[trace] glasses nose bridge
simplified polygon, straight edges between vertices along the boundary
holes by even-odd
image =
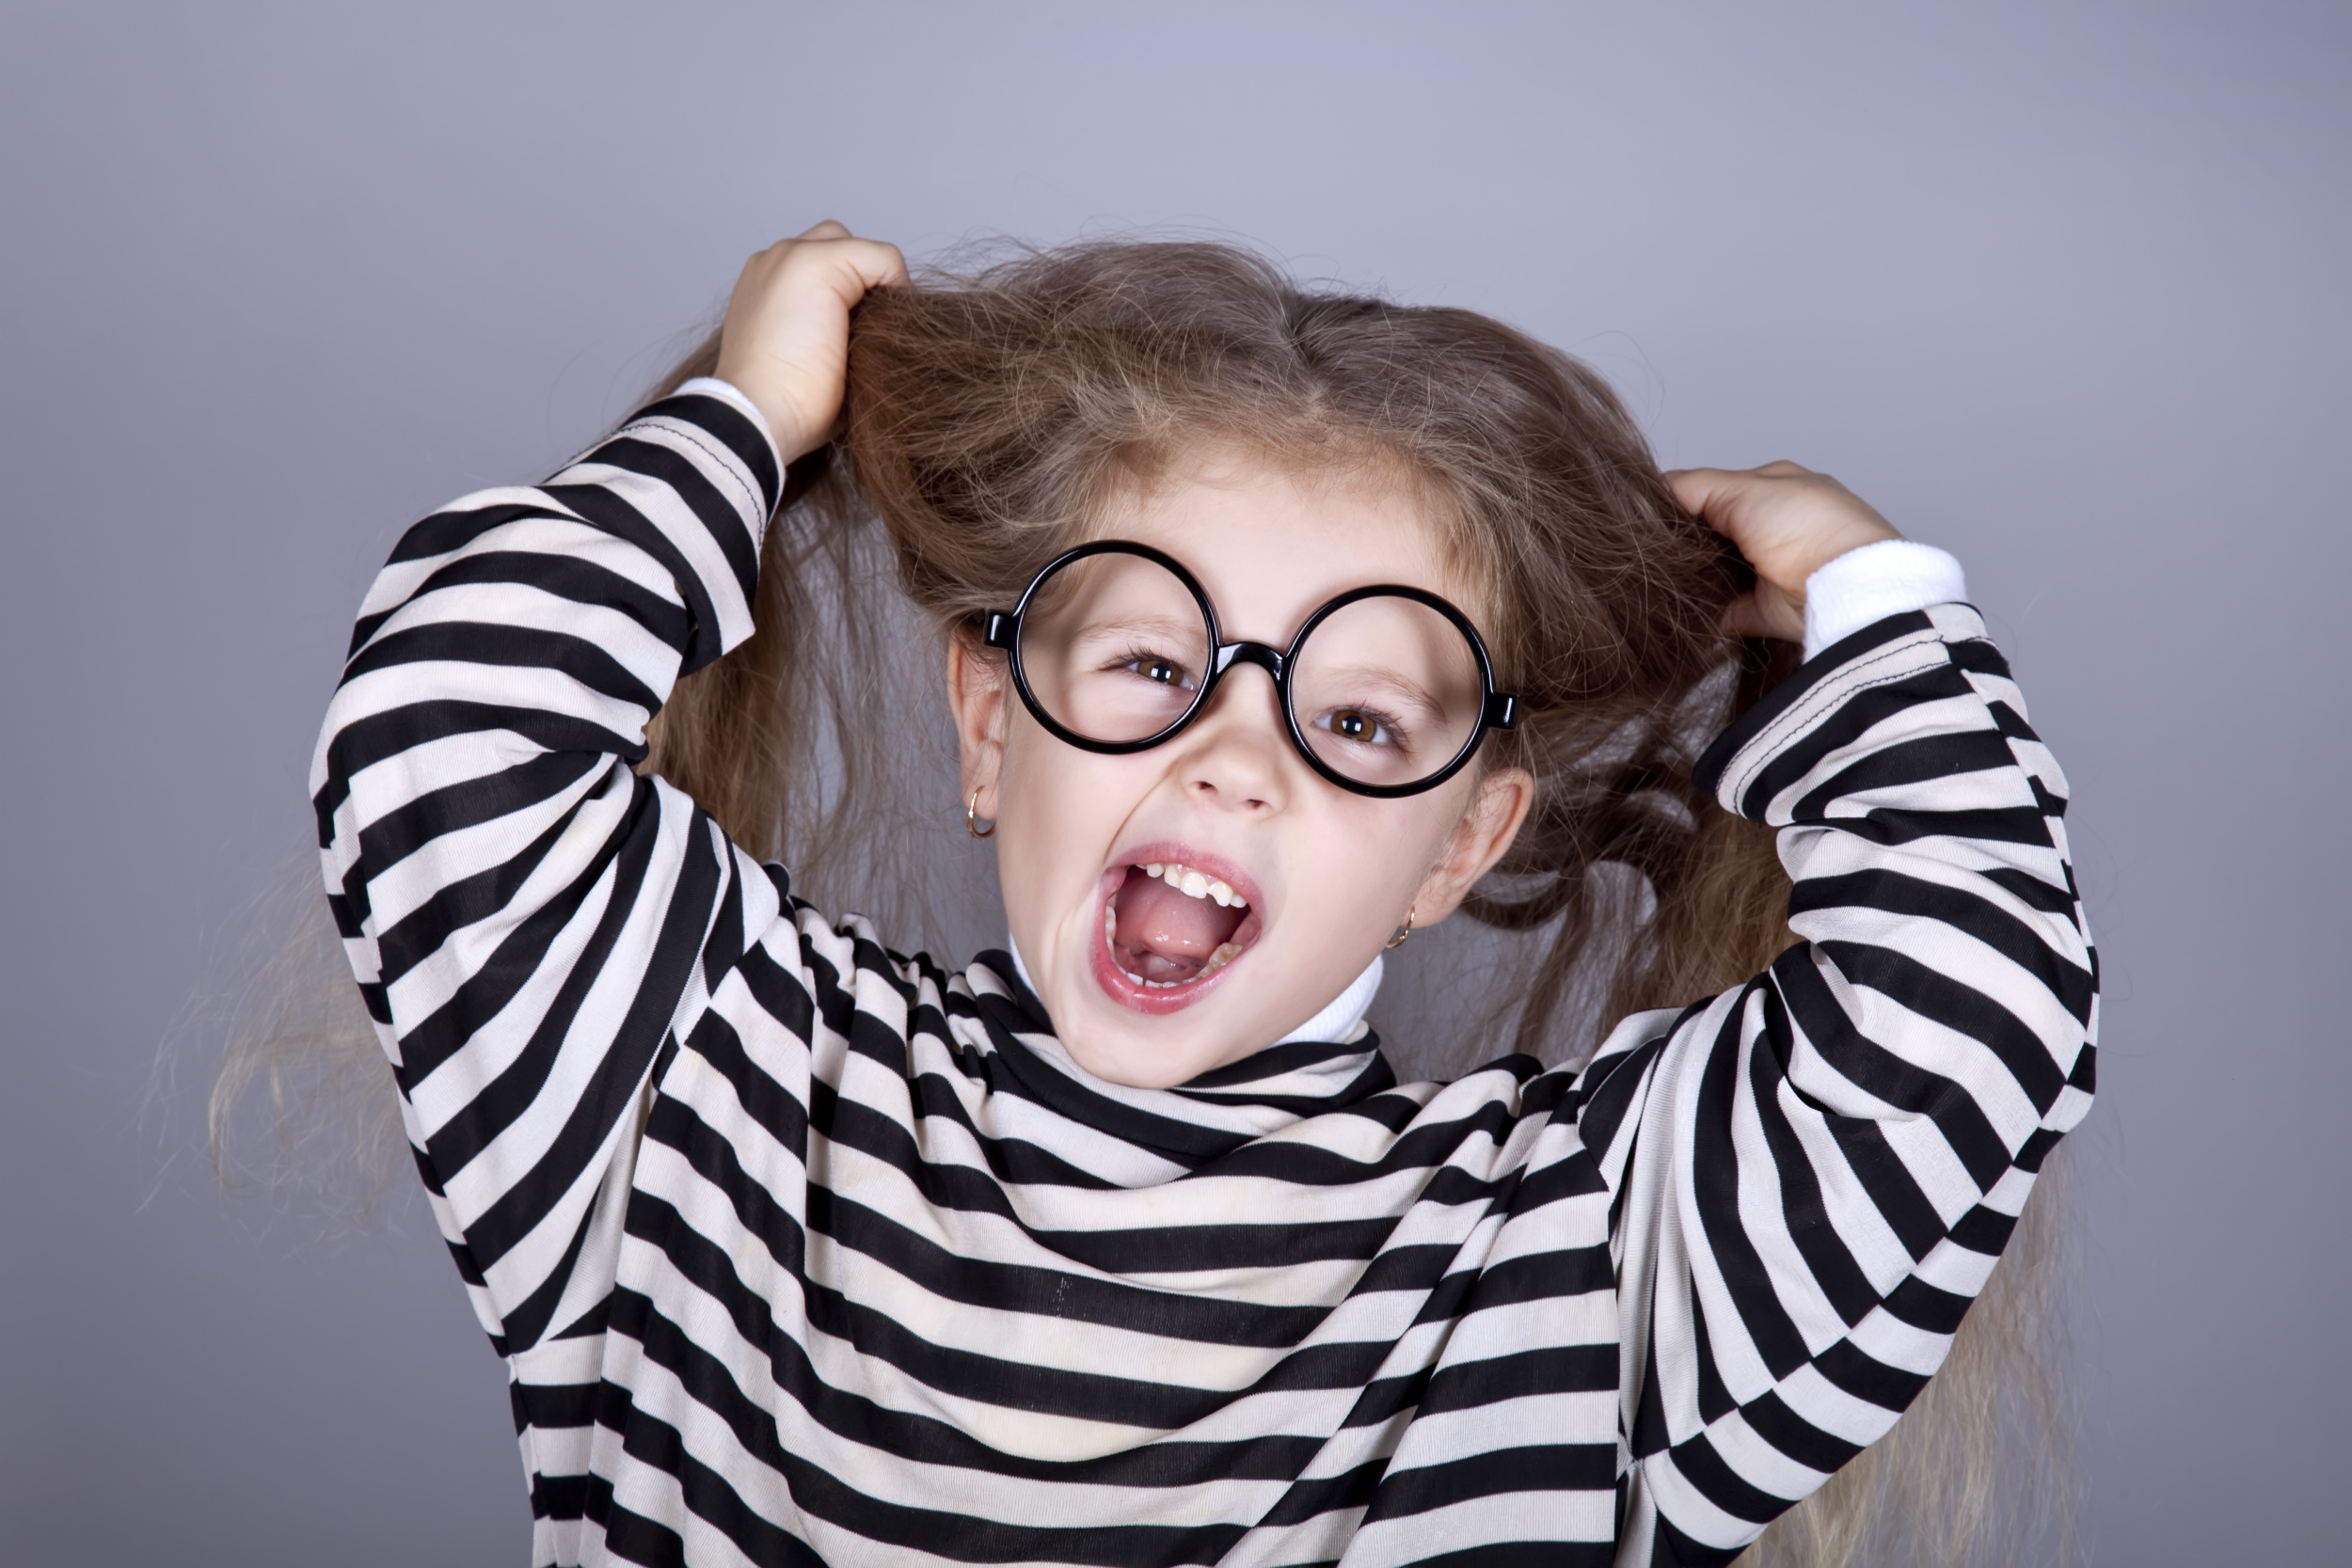
[[[1210,717],[1212,707],[1224,709],[1224,716],[1194,733],[1211,737],[1206,742],[1212,750],[1221,752],[1243,734],[1250,737],[1242,743],[1246,751],[1257,755],[1269,782],[1285,770],[1261,746],[1279,737],[1278,750],[1286,754],[1299,749],[1286,723],[1283,674],[1287,663],[1281,651],[1263,643],[1242,641],[1213,645],[1206,689],[1184,723]],[[1270,684],[1265,695],[1271,708],[1245,718],[1233,707],[1236,700],[1242,701],[1245,710],[1254,705],[1229,686],[1223,678],[1235,665],[1253,664],[1266,672]],[[1259,727],[1270,723],[1270,736]]]
[[[1269,645],[1248,640],[1218,645],[1215,651],[1214,667],[1216,674],[1222,675],[1236,663],[1255,664],[1264,670],[1279,688],[1282,680],[1285,668],[1284,654]]]

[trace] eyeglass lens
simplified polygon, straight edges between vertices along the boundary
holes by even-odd
[[[1476,731],[1484,697],[1478,659],[1462,630],[1438,610],[1400,595],[1376,595],[1350,603],[1324,617],[1298,649],[1290,670],[1290,701],[1298,729],[1318,759],[1343,777],[1377,787],[1408,784],[1440,771],[1459,754]],[[1115,744],[1145,740],[1176,724],[1198,700],[1215,653],[1200,606],[1182,579],[1160,563],[1113,551],[1069,562],[1038,585],[1020,627],[1020,659],[1031,694],[1057,724],[1088,739]]]

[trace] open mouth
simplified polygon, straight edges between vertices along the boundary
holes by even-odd
[[[1103,912],[1104,942],[1095,965],[1107,991],[1130,1006],[1156,1013],[1184,1005],[1251,946],[1263,926],[1248,896],[1216,867],[1187,863],[1154,847],[1135,862],[1105,875],[1108,891]]]

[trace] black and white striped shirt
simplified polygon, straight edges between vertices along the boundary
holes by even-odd
[[[1453,1084],[1397,1084],[1374,1042],[1283,1044],[1173,1090],[1113,1085],[1077,1068],[1001,954],[953,973],[793,900],[786,871],[742,855],[688,798],[630,768],[674,680],[747,636],[757,548],[781,477],[764,435],[723,399],[690,393],[657,404],[544,486],[477,493],[413,528],[368,595],[311,775],[329,892],[356,971],[392,1062],[423,1181],[483,1323],[509,1364],[542,1563],[1717,1563],[1888,1428],[1939,1365],[2054,1143],[2090,1104],[2096,974],[2064,847],[2065,786],[1976,613],[1957,603],[1886,618],[1821,653],[1717,742],[1702,772],[1725,806],[1779,828],[1801,943],[1751,983],[1684,1008],[1628,1018],[1581,1073],[1507,1055]]]

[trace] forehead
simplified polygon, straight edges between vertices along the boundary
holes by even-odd
[[[1213,600],[1225,636],[1280,644],[1324,602],[1347,590],[1377,582],[1422,587],[1446,596],[1478,618],[1479,609],[1449,562],[1444,531],[1409,490],[1367,468],[1301,477],[1241,456],[1219,454],[1199,460],[1112,502],[1090,533],[1152,545],[1179,560],[1196,575]]]

